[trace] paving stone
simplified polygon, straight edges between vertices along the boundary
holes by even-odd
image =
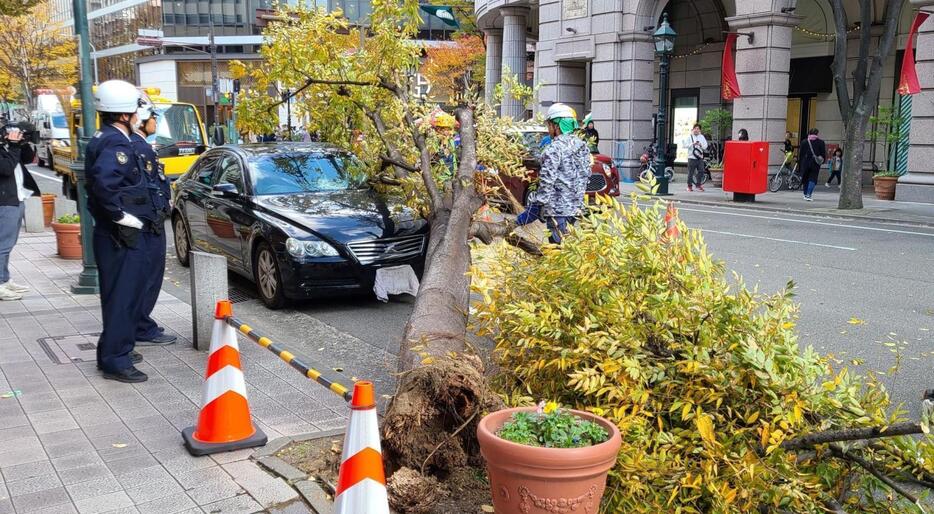
[[[172,477],[156,481],[148,482],[135,486],[125,486],[125,490],[132,500],[137,504],[144,503],[169,496],[180,496],[187,497],[182,487]]]
[[[288,482],[291,483],[308,478],[307,474],[296,468],[288,464],[280,458],[273,456],[262,457],[258,461],[259,464],[273,473],[281,477]]]
[[[47,474],[36,477],[15,481],[7,482],[6,486],[9,492],[9,495],[14,497],[37,492],[56,488],[62,486],[61,481],[57,475],[51,474]]]
[[[96,497],[123,490],[122,486],[113,476],[107,476],[66,486],[67,490],[74,501],[78,501]]]
[[[78,428],[78,425],[67,409],[32,413],[27,415],[33,427],[37,434],[43,434]]]
[[[12,500],[15,512],[29,512],[66,503],[70,503],[70,499],[64,487],[56,488],[18,496],[12,497]]]
[[[223,469],[217,465],[212,467],[201,469],[175,475],[175,478],[186,490],[194,488],[206,482],[213,481],[227,480],[231,479],[230,475]]]
[[[143,486],[150,483],[173,480],[172,475],[167,472],[161,465],[157,465],[141,469],[117,476],[118,481],[126,488]]]
[[[134,502],[122,491],[115,492],[74,502],[77,509],[81,514],[93,514],[102,513],[126,507],[132,507]]]
[[[199,505],[203,506],[212,503],[244,493],[243,488],[230,478],[207,481],[194,488],[186,490],[189,497]]]
[[[72,469],[99,464],[103,464],[103,462],[97,454],[96,452],[91,451],[87,452],[60,457],[52,459],[52,463],[56,470],[60,472]]]
[[[10,482],[18,480],[22,480],[50,474],[55,474],[55,470],[50,460],[43,460],[29,463],[10,466],[5,465],[0,470],[6,482]]]
[[[30,463],[47,460],[48,457],[40,445],[36,448],[14,449],[0,454],[0,461],[4,467]]]
[[[262,509],[262,507],[248,495],[244,494],[209,504],[203,506],[204,510],[210,513],[237,514],[250,514]]]
[[[112,475],[109,469],[104,463],[81,467],[59,471],[59,476],[65,486],[93,479],[107,477]]]
[[[39,437],[33,435],[31,436],[21,437],[14,439],[4,440],[0,440],[0,456],[7,452],[15,450],[41,449],[42,447]]]
[[[113,460],[106,463],[108,467],[115,475],[121,475],[146,469],[154,466],[158,466],[158,462],[150,455],[134,456]]]
[[[30,512],[30,514],[74,514],[78,512],[72,503],[65,503],[53,506],[44,508]]]
[[[298,493],[283,480],[269,474],[255,463],[250,461],[239,461],[222,466],[226,471],[258,502],[264,507],[288,502],[298,497]]]
[[[182,511],[194,509],[200,510],[191,498],[183,494],[179,495],[175,494],[144,503],[135,505],[141,514],[174,514]]]

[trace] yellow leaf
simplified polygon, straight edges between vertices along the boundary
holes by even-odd
[[[862,325],[866,323],[864,320],[854,317],[852,317],[846,322],[852,325]]]
[[[716,442],[713,423],[710,417],[704,413],[699,413],[696,418],[695,422],[699,433],[704,441],[710,444],[716,444]]]

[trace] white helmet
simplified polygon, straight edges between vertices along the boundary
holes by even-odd
[[[95,94],[97,111],[101,112],[118,113],[135,113],[140,106],[141,93],[134,85],[124,81],[118,80],[110,80],[104,82],[99,85]]]
[[[137,110],[138,117],[141,122],[146,122],[151,118],[157,116],[158,114],[154,105],[150,103],[143,100],[140,106]]]
[[[577,119],[577,114],[575,110],[566,104],[560,103],[554,103],[549,108],[546,115],[546,120],[550,121],[563,118]]]

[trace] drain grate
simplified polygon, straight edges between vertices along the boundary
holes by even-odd
[[[91,362],[96,361],[96,342],[100,334],[98,333],[83,334],[64,336],[54,336],[38,339],[38,343],[53,364],[64,364],[78,362]]]
[[[232,286],[228,288],[228,299],[233,303],[239,303],[257,299],[257,295],[252,290],[246,289],[236,286]]]

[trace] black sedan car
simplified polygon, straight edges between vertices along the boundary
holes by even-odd
[[[308,143],[269,143],[216,147],[204,153],[185,175],[176,182],[172,218],[177,258],[187,267],[192,249],[223,255],[227,258],[228,268],[253,280],[264,303],[271,308],[280,308],[288,301],[372,289],[377,268],[409,265],[419,277],[423,271],[428,237],[428,223],[396,199],[382,195],[369,186],[363,164],[351,154],[331,145]]]

